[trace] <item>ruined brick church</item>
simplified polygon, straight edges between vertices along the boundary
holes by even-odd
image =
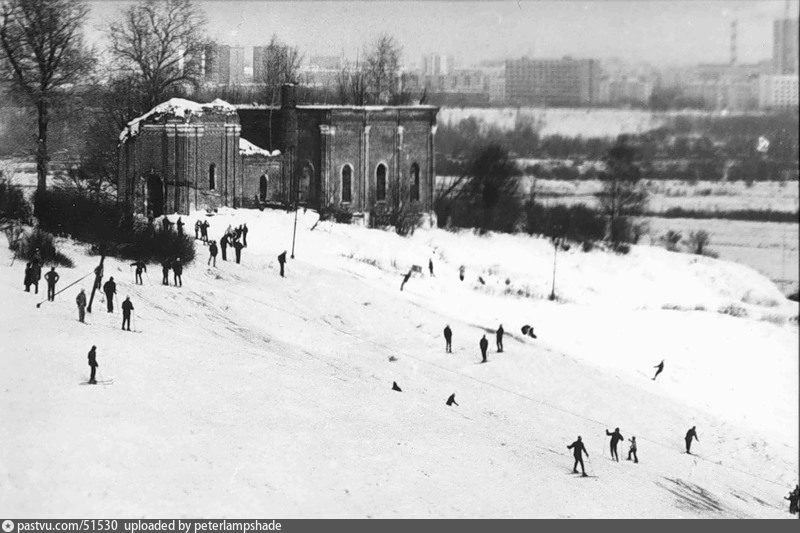
[[[291,206],[295,203],[316,209],[335,208],[352,212],[357,219],[368,221],[370,216],[398,207],[414,206],[424,213],[432,212],[434,189],[434,140],[438,108],[430,106],[364,106],[296,105],[293,85],[282,87],[281,106],[233,106],[219,99],[205,105],[182,99],[170,99],[130,123],[120,135],[118,199],[134,212],[155,216],[224,206],[235,207]]]

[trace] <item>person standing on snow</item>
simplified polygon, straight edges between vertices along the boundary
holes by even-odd
[[[581,436],[578,436],[576,441],[566,447],[573,450],[573,455],[575,460],[573,468],[573,473],[577,473],[577,468],[578,464],[580,464],[583,477],[587,477],[586,476],[582,454],[586,453],[585,454],[588,459],[589,455],[583,443]]]
[[[459,277],[462,282],[464,281],[465,273],[465,268],[462,264],[459,268]]]
[[[224,234],[222,238],[220,240],[220,244],[222,259],[223,261],[227,261],[228,234]]]
[[[658,375],[663,371],[664,365],[664,360],[663,360],[657,365],[653,367],[657,369],[655,374],[651,380],[655,380]]]
[[[210,226],[209,222],[206,219],[201,225],[201,234],[202,242],[208,243],[208,229]]]
[[[452,342],[452,331],[448,323],[444,329],[444,336],[446,343],[446,353],[452,353],[451,340]]]
[[[633,456],[634,462],[634,463],[638,463],[637,449],[636,438],[635,436],[632,436],[630,440],[630,446],[628,455],[627,460],[631,461],[631,456]]]
[[[428,264],[430,276],[434,277],[434,268],[432,260],[432,258],[429,258],[429,264]]]
[[[481,351],[482,357],[482,361],[483,363],[487,362],[487,360],[488,340],[486,338],[485,334],[484,334],[481,339],[479,343],[479,346]]]
[[[181,262],[180,257],[176,257],[173,263],[172,269],[174,274],[174,286],[182,286],[182,277],[181,279],[183,267]]]
[[[690,452],[692,441],[693,439],[699,441],[696,431],[696,426],[694,426],[689,430],[688,430],[685,437],[686,453],[691,455],[691,450]]]
[[[122,328],[124,331],[127,323],[127,331],[131,331],[130,326],[131,313],[134,308],[130,299],[128,295],[121,306],[123,314]]]
[[[181,217],[179,217],[177,223],[177,231],[178,235],[183,235],[183,230],[184,224]]]
[[[503,352],[503,340],[504,330],[502,325],[501,323],[496,333],[496,337],[497,351],[499,353]]]
[[[207,265],[211,265],[213,261],[213,266],[216,267],[216,257],[218,252],[217,247],[216,241],[212,240],[209,246],[209,257]]]
[[[243,246],[247,248],[247,237],[248,231],[249,231],[246,223],[244,223],[242,227],[242,234]]]
[[[84,289],[82,287],[76,299],[76,303],[79,311],[79,321],[84,323],[85,316],[85,312],[87,301]]]
[[[610,442],[610,450],[612,459],[618,462],[619,460],[618,456],[617,447],[618,443],[624,439],[619,430],[619,428],[615,428],[613,433],[606,430],[606,434],[611,437]]]
[[[162,272],[162,285],[169,285],[169,272],[171,267],[169,262],[166,258],[161,262]]]
[[[199,235],[201,226],[201,223],[199,219],[197,220],[196,221],[194,226],[195,236],[195,240],[199,239]]]
[[[241,251],[243,247],[243,244],[237,239],[235,239],[232,244],[234,247],[235,251],[236,263],[240,265],[241,257]]]
[[[51,269],[45,276],[47,284],[47,297],[48,301],[54,301],[55,292],[55,288],[56,284],[60,278],[59,274],[55,272],[55,267],[51,267]]]
[[[27,262],[24,275],[24,280],[25,292],[30,292],[30,286],[32,283],[32,262]]]
[[[99,366],[96,360],[96,346],[93,345],[88,354],[88,364],[91,368],[91,372],[89,382],[91,384],[96,384],[96,368]]]
[[[134,262],[129,266],[136,267],[135,274],[135,278],[136,284],[142,285],[142,272],[145,271],[146,273],[146,265],[142,260]]]
[[[31,264],[31,283],[35,288],[35,294],[38,294],[38,286],[41,279],[41,264],[35,257]]]
[[[116,284],[113,277],[112,275],[103,287],[106,297],[107,307],[107,312],[113,312],[113,297],[116,293]]]

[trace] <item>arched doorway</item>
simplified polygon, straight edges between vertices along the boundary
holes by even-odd
[[[306,162],[303,166],[298,181],[298,203],[309,204],[313,202],[313,187],[315,182],[314,167],[310,162]]]
[[[376,201],[382,201],[386,200],[386,180],[387,168],[385,164],[381,163],[376,166]]]
[[[410,201],[419,201],[420,197],[420,169],[418,164],[415,161],[410,168],[410,176],[411,180],[410,187]]]
[[[155,174],[150,174],[147,179],[147,189],[148,211],[154,217],[158,217],[164,214],[164,190],[163,183],[160,177]]]
[[[267,198],[267,174],[262,174],[259,180],[259,198],[261,202],[265,202]]]

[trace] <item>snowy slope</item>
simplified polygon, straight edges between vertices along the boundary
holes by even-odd
[[[77,323],[73,288],[36,310],[36,297],[21,290],[22,264],[11,266],[8,250],[0,251],[0,288],[4,337],[0,418],[6,432],[0,451],[0,502],[19,516],[120,516],[511,517],[788,517],[782,498],[797,480],[798,328],[760,320],[763,314],[797,316],[797,305],[784,302],[773,285],[747,267],[640,247],[624,258],[599,252],[558,254],[560,303],[515,294],[524,287],[533,295],[549,293],[553,248],[544,240],[507,236],[481,237],[429,229],[404,240],[392,233],[319,222],[311,212],[300,215],[296,256],[280,279],[275,256],[291,246],[291,213],[226,210],[210,219],[212,238],[230,223],[247,222],[250,231],[242,265],[219,261],[216,269],[205,267],[206,250],[198,243],[198,261],[184,271],[184,288],[159,286],[160,269],[153,264],[143,286],[133,286],[130,266],[108,259],[106,272],[118,281],[120,296],[130,294],[135,306],[134,334],[118,330],[121,317],[97,304],[88,326]],[[604,430],[616,427],[639,442],[640,464],[610,462]],[[587,467],[597,478],[574,478],[568,444],[581,434],[591,455]],[[65,243],[77,267],[62,270],[62,284],[88,273],[98,260]],[[93,343],[98,346],[99,378],[114,377],[110,386],[80,386],[88,374],[85,354]],[[685,430],[698,425],[697,457],[681,454]],[[717,305],[736,302],[750,312],[746,319],[716,313]],[[508,333],[503,354],[495,354],[493,330],[501,321]],[[485,331],[490,341],[489,364],[479,364],[477,341]],[[447,322],[454,330],[454,354],[445,354],[441,331]],[[402,274],[414,263],[424,268],[399,292]],[[664,304],[705,305],[706,311],[663,310]],[[523,338],[518,327],[532,323],[540,339]],[[665,372],[653,383],[651,367],[666,358]],[[427,260],[433,253],[436,277],[427,276]],[[449,408],[443,403],[453,391],[460,406]],[[460,283],[456,271],[464,263],[468,277]],[[514,294],[504,294],[508,277]],[[389,390],[396,380],[404,392]]]

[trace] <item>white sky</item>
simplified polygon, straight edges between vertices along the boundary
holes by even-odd
[[[343,51],[350,57],[379,32],[388,32],[396,36],[404,48],[404,61],[418,64],[422,53],[454,54],[464,65],[484,59],[522,56],[549,57],[573,56],[603,58],[616,57],[631,61],[646,61],[658,64],[691,64],[701,62],[725,62],[729,59],[730,23],[734,16],[738,21],[738,54],[740,63],[771,58],[772,20],[785,14],[784,0],[647,0],[434,2],[430,1],[354,2],[325,1],[285,2],[216,0],[198,2],[207,12],[210,36],[229,44],[250,46],[267,42],[274,32],[284,41],[298,46],[305,55],[337,55]],[[100,31],[128,2],[95,0],[91,4],[90,37],[99,40]],[[798,1],[791,0],[790,15],[797,17]]]

